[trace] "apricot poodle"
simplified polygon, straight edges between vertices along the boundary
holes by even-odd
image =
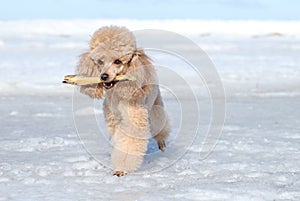
[[[104,83],[103,84],[80,86],[80,92],[94,98],[105,98],[103,105],[104,115],[108,130],[111,135],[111,156],[114,175],[123,176],[127,173],[137,170],[140,166],[146,152],[148,140],[151,136],[157,141],[158,147],[163,152],[166,147],[166,140],[169,135],[169,125],[167,116],[164,110],[163,102],[161,97],[156,73],[150,59],[142,49],[137,49],[135,37],[132,32],[123,27],[110,26],[101,28],[94,33],[89,44],[89,49],[86,53],[82,54],[77,69],[77,74],[87,76],[100,76]],[[119,82],[114,79],[119,75],[124,75],[129,77],[130,81]]]

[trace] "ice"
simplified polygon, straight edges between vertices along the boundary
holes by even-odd
[[[167,21],[109,20],[36,20],[34,21],[0,21],[0,28],[0,176],[0,200],[14,200],[18,201],[35,200],[125,200],[158,200],[284,200],[299,201],[300,197],[300,76],[300,39],[299,22],[253,21],[216,21],[182,20]],[[91,33],[101,26],[109,24],[125,25],[134,30],[149,28],[164,29],[186,35],[206,51],[215,64],[224,85],[226,93],[226,119],[222,134],[214,150],[205,158],[201,157],[203,140],[210,121],[211,104],[205,86],[201,81],[194,80],[186,64],[178,59],[154,52],[148,51],[155,63],[163,66],[172,65],[178,74],[186,79],[198,93],[199,109],[187,108],[196,113],[190,115],[190,121],[200,113],[199,134],[191,146],[183,147],[184,142],[176,142],[176,135],[185,135],[187,139],[193,132],[188,125],[184,125],[187,129],[179,133],[181,125],[181,104],[191,107],[191,97],[187,96],[187,85],[178,85],[170,75],[159,75],[164,83],[173,83],[173,86],[161,86],[166,108],[171,120],[172,131],[166,152],[162,153],[158,152],[155,142],[150,141],[144,163],[138,171],[121,178],[114,177],[110,168],[102,164],[105,160],[109,161],[109,141],[96,140],[100,132],[105,132],[101,101],[83,100],[93,103],[81,108],[73,107],[79,90],[75,87],[61,84],[64,75],[73,73],[80,54],[86,50]],[[86,131],[89,136],[96,136],[93,142],[99,152],[96,159],[86,150],[77,134],[74,116],[80,117],[81,123],[92,129]],[[178,153],[183,149],[186,153],[175,161],[174,153]],[[92,127],[89,118],[96,118],[98,124]],[[180,97],[175,97],[170,89],[174,89]]]

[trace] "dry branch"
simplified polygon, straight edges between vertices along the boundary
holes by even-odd
[[[103,82],[100,77],[89,77],[77,75],[66,75],[63,80],[62,83],[77,85],[82,86],[80,85],[85,85],[96,84],[103,83]],[[124,75],[118,75],[120,76],[115,76],[117,77],[113,80],[117,82],[122,81],[129,81],[134,79],[130,78],[129,78]]]

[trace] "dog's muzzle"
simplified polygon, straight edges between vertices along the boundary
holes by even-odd
[[[100,77],[101,79],[101,80],[105,81],[103,82],[103,86],[107,89],[112,89],[110,88],[114,87],[115,83],[115,81],[108,82],[104,82],[107,81],[109,79],[109,75],[105,73],[103,73],[103,75],[102,73]]]

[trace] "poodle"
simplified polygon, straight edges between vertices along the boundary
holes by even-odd
[[[169,135],[169,124],[167,115],[164,110],[164,106],[158,85],[157,75],[152,64],[150,59],[143,50],[136,47],[136,43],[135,36],[125,27],[110,26],[101,28],[94,33],[89,44],[89,50],[80,56],[80,60],[77,69],[77,74],[85,76],[99,76],[103,82],[99,84],[80,86],[80,92],[93,98],[105,98],[103,104],[103,108],[106,125],[111,137],[111,158],[114,175],[119,176],[123,176],[130,172],[136,171],[142,163],[147,147],[148,140],[152,136],[157,142],[158,147],[161,151],[165,151],[166,147],[166,140]],[[117,75],[124,75],[130,77],[130,81],[115,81]]]

